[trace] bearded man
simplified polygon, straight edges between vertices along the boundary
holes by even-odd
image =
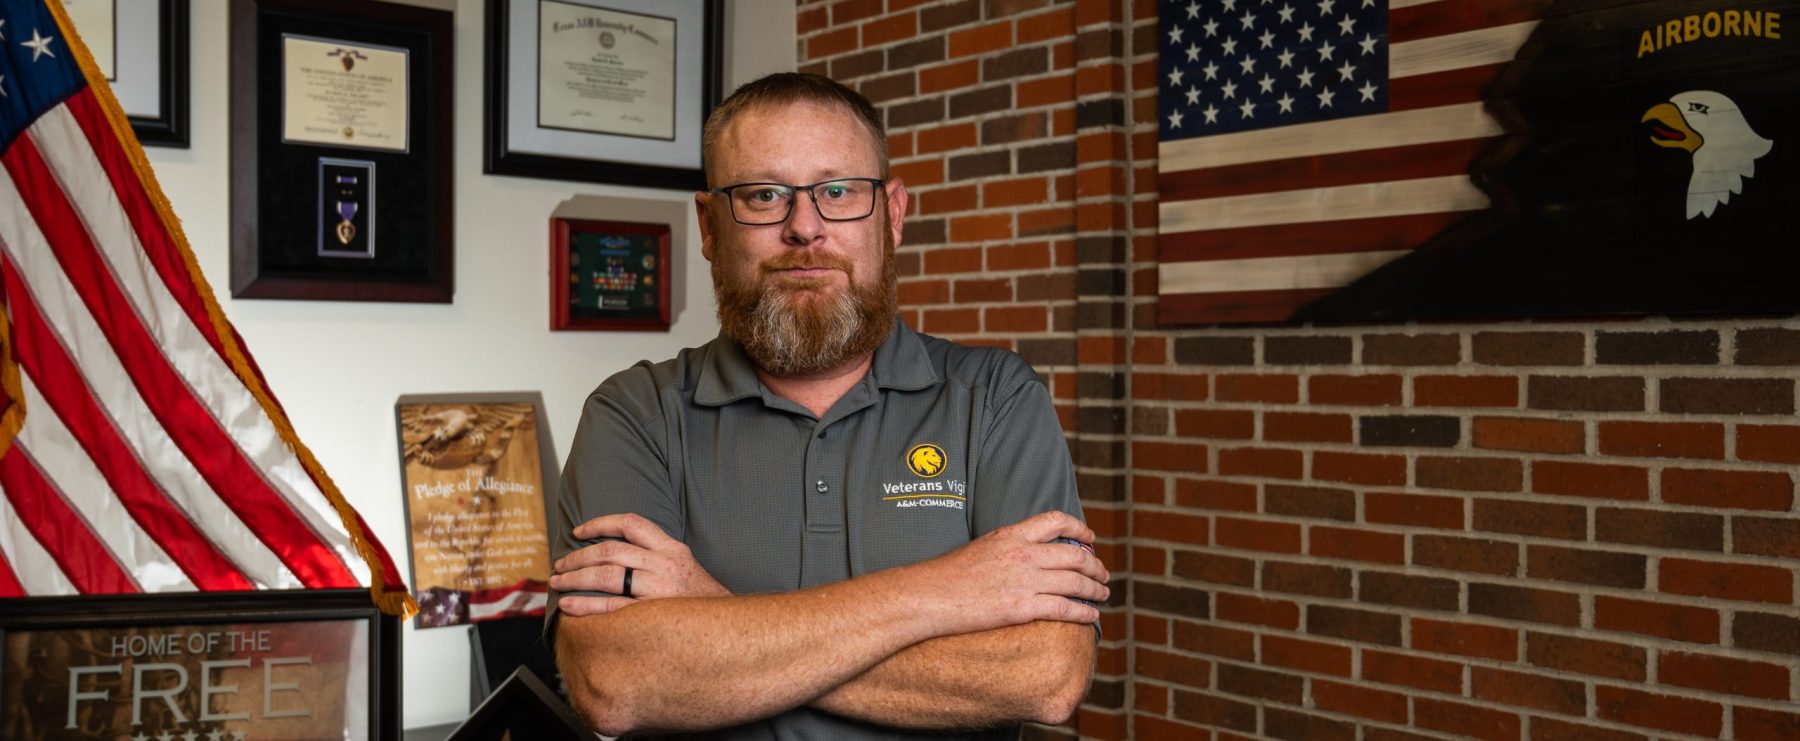
[[[1022,721],[1061,722],[1074,713],[1089,680],[1108,573],[1089,548],[1094,534],[1083,524],[1067,449],[1043,382],[1016,354],[918,335],[896,319],[896,255],[908,199],[903,182],[889,176],[882,119],[864,97],[822,76],[786,73],[764,78],[736,90],[707,120],[703,142],[709,189],[695,196],[704,256],[711,264],[722,332],[717,339],[662,363],[641,363],[606,380],[587,400],[562,481],[556,517],[550,627],[560,668],[577,711],[601,734],[689,731],[723,739],[1016,739]]]

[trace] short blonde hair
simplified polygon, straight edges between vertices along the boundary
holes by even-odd
[[[771,74],[740,86],[713,111],[704,125],[702,145],[707,187],[720,187],[713,169],[718,143],[725,129],[745,111],[760,107],[809,103],[839,106],[853,114],[873,139],[878,160],[879,178],[886,179],[889,174],[889,161],[886,135],[880,112],[863,96],[854,90],[825,76],[807,73],[790,72]]]

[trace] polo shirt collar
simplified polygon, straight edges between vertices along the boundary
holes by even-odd
[[[721,332],[709,345],[694,396],[695,402],[710,406],[721,406],[762,394],[762,385],[750,360],[740,344]],[[896,318],[895,327],[874,354],[870,374],[877,388],[904,390],[920,390],[939,383],[941,379],[919,335]]]

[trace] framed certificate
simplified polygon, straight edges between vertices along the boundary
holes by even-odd
[[[551,330],[668,330],[670,326],[670,244],[672,228],[667,224],[624,223],[551,218]]]
[[[703,123],[719,96],[719,25],[723,15],[720,0],[488,0],[485,157],[483,172],[676,189],[703,188],[700,136]]]
[[[164,739],[325,738],[367,740],[400,738],[398,683],[399,627],[397,618],[380,613],[363,589],[345,589],[33,598],[10,600],[0,619],[0,738],[155,738]]]
[[[232,293],[233,297],[450,303],[453,295],[452,179],[453,117],[437,114],[451,109],[453,52],[452,13],[407,5],[359,0],[231,0]]]
[[[138,139],[143,145],[185,148],[189,145],[189,66],[189,0],[63,0],[62,4],[126,114]]]

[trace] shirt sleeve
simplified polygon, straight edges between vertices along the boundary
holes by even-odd
[[[599,516],[631,512],[643,516],[677,540],[685,537],[677,494],[669,473],[655,388],[644,368],[633,368],[614,377],[588,397],[560,481],[557,498],[550,514],[550,543],[553,562],[597,540],[577,540],[571,532],[576,525]],[[545,639],[553,645],[559,591],[551,590],[546,615]],[[601,592],[576,592],[571,594],[612,596]]]
[[[1045,386],[1023,360],[1008,354],[1007,378],[1013,382],[996,386],[1000,392],[989,403],[985,435],[980,441],[980,463],[970,483],[972,496],[972,536],[979,536],[1043,512],[1058,510],[1083,519],[1069,448]]]

